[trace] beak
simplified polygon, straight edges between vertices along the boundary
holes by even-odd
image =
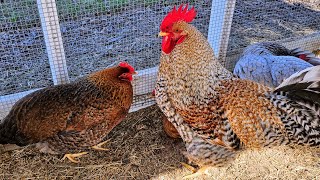
[[[135,71],[131,74],[136,75],[139,73]]]
[[[165,32],[160,31],[158,35],[158,37],[168,36],[170,34]]]

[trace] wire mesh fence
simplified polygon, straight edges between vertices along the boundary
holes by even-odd
[[[178,5],[182,3],[187,3],[187,1],[161,1],[149,0],[143,1],[139,0],[131,1],[121,1],[117,0],[109,1],[81,1],[61,0],[57,2],[60,23],[64,46],[66,52],[67,66],[71,81],[78,77],[103,68],[121,60],[125,60],[134,66],[138,70],[143,70],[157,66],[159,62],[161,40],[157,36],[162,18],[171,10],[174,5]],[[135,86],[134,106],[144,106],[153,103],[154,101],[150,94],[153,84],[149,82],[155,82],[155,77],[152,70],[147,70],[139,74],[146,83],[142,86]],[[211,1],[198,1],[188,2],[192,5],[196,6],[199,10],[198,18],[195,22],[203,33],[207,35],[210,13]]]
[[[16,96],[11,94],[48,86],[59,83],[58,80],[68,75],[71,81],[77,78],[112,65],[121,60],[127,61],[138,70],[142,70],[139,77],[136,81],[134,88],[135,94],[133,107],[143,107],[155,103],[150,94],[154,86],[156,75],[156,67],[159,62],[161,40],[157,36],[162,18],[176,5],[187,3],[198,8],[198,17],[194,24],[207,36],[210,17],[211,1],[183,1],[179,0],[171,1],[139,0],[113,0],[109,1],[97,0],[52,0],[43,1],[38,0],[38,8],[36,0],[20,0],[1,3],[0,10],[3,24],[5,28],[1,29],[3,36],[10,34],[12,29],[17,29],[26,36],[14,36],[10,39],[2,42],[2,52],[8,55],[0,59],[5,65],[8,75],[3,77],[4,82],[0,82],[1,88],[0,92],[2,96],[0,100],[2,109],[8,109],[14,102],[27,93],[22,93]],[[28,39],[29,45],[23,55],[13,55],[12,51],[16,49],[15,45],[24,39]],[[68,72],[64,74],[64,58],[61,49],[65,52],[66,66]],[[59,43],[59,33],[62,37],[63,47]],[[58,22],[60,27],[56,29],[56,18],[59,18]],[[17,70],[19,66],[23,66],[19,72]],[[17,41],[16,44],[7,43]],[[35,29],[37,34],[33,37]],[[23,71],[23,76],[18,73]],[[27,66],[30,62],[33,66]]]
[[[7,107],[17,100],[8,95],[48,86],[67,81],[68,77],[72,81],[77,78],[112,65],[120,60],[126,61],[133,65],[141,73],[134,83],[135,98],[133,108],[144,107],[154,103],[151,93],[156,79],[157,66],[159,62],[161,40],[157,36],[161,19],[176,5],[186,3],[197,8],[197,17],[193,23],[211,42],[218,57],[223,60],[226,54],[224,65],[231,70],[243,48],[252,43],[263,41],[286,40],[288,46],[303,47],[307,46],[309,50],[319,47],[319,38],[320,26],[317,21],[320,14],[320,2],[316,0],[260,0],[256,1],[246,0],[194,0],[190,1],[182,0],[77,0],[38,0],[38,6],[36,0],[13,0],[0,2],[0,108]],[[65,80],[59,82],[54,77]],[[308,41],[305,40],[307,36],[311,36]],[[23,93],[16,97],[22,97]],[[56,8],[57,12],[51,11]],[[47,16],[44,11],[48,12]],[[229,39],[230,26],[231,30]]]
[[[159,25],[164,15],[172,9],[173,5],[187,3],[187,1],[161,1],[149,0],[143,1],[139,0],[131,1],[121,1],[117,0],[109,1],[81,1],[61,0],[57,2],[63,39],[63,43],[65,47],[69,73],[72,80],[73,79],[91,72],[95,70],[103,68],[111,64],[116,60],[126,60],[139,70],[153,67],[157,65],[159,61],[160,49],[161,40],[157,37],[159,30]],[[205,35],[207,34],[210,14],[211,1],[195,1],[189,4],[195,5],[199,10],[199,14],[195,23]]]
[[[50,71],[49,63],[45,45],[43,33],[41,28],[41,24],[36,1],[32,0],[22,0],[20,1],[5,1],[0,3],[0,80],[0,96],[16,93],[32,89],[33,88],[38,88],[52,85],[52,79]]]
[[[229,41],[228,51],[227,66],[230,70],[232,70],[236,62],[238,56],[243,50],[247,46],[253,43],[267,41],[277,41],[285,45],[290,48],[301,47],[312,51],[320,47],[320,26],[319,22],[320,12],[320,1],[316,0],[260,0],[256,1],[246,0],[237,0],[236,3],[235,8]]]

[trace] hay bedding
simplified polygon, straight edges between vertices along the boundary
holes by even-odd
[[[130,114],[127,118],[108,135],[110,142],[107,146],[110,150],[105,152],[90,151],[90,154],[82,157],[80,164],[74,164],[70,162],[60,160],[62,156],[41,154],[32,146],[6,153],[0,155],[0,179],[180,179],[185,175],[191,173],[179,165],[180,161],[187,162],[182,153],[184,146],[181,140],[168,138],[161,128],[161,119],[162,115],[156,105]],[[210,176],[201,176],[200,179],[315,179],[320,178],[320,148],[292,147],[276,147],[269,149],[263,149],[259,151],[243,151],[234,162],[222,168],[213,168],[209,170]]]

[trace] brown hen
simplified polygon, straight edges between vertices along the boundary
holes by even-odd
[[[175,139],[180,138],[181,138],[177,130],[171,122],[164,116],[162,119],[162,123],[164,132],[170,137]],[[155,95],[155,88],[152,92],[152,96],[154,99]]]
[[[0,144],[15,144],[22,146],[36,143],[41,152],[56,154],[65,153],[72,153],[81,151],[85,151],[92,147],[98,150],[104,150],[106,149],[99,147],[105,143],[100,143],[113,128],[122,121],[127,114],[133,101],[132,76],[135,73],[134,68],[127,63],[121,62],[118,66],[105,69],[81,78],[72,83],[53,86],[41,89],[24,97],[17,102],[15,104],[0,126]],[[86,154],[86,152],[75,154],[68,154],[65,156],[74,162],[78,162],[73,158]]]
[[[320,66],[315,66],[293,75],[275,90],[249,80],[243,80],[235,78],[232,73],[223,67],[214,56],[213,50],[203,35],[192,25],[187,23],[192,21],[196,15],[194,8],[189,10],[181,5],[178,10],[174,8],[162,21],[159,35],[163,36],[162,45],[162,51],[155,93],[158,106],[177,130],[185,143],[187,152],[185,156],[192,162],[201,167],[198,172],[188,177],[193,177],[205,171],[207,167],[223,165],[233,159],[241,148],[257,148],[274,145],[295,144],[303,144],[313,146],[320,146]]]
[[[165,117],[162,118],[163,128],[164,130],[168,136],[175,139],[180,138],[180,136],[177,130],[171,122]]]

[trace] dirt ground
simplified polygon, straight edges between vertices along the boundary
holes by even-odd
[[[187,162],[182,153],[185,149],[181,139],[169,139],[162,129],[160,118],[163,117],[156,105],[151,107],[132,113],[106,137],[111,140],[106,146],[110,150],[104,152],[90,151],[89,154],[80,158],[81,163],[77,164],[65,161],[61,161],[62,155],[51,155],[41,154],[32,146],[6,153],[0,155],[0,179],[157,179],[161,180],[166,179],[182,179],[182,177],[191,173],[180,165],[180,162]],[[208,170],[209,175],[203,175],[196,179],[239,179],[243,180],[252,179],[320,179],[320,148],[294,147],[276,147],[259,150],[250,150],[242,152],[234,162],[221,168],[212,168]]]
[[[316,0],[257,0],[253,1],[249,0],[237,0],[236,3],[231,30],[228,49],[230,51],[245,47],[253,43],[264,41],[269,41],[285,39],[289,38],[293,40],[297,37],[299,38],[320,31],[320,25],[317,20],[320,15],[320,1]]]

